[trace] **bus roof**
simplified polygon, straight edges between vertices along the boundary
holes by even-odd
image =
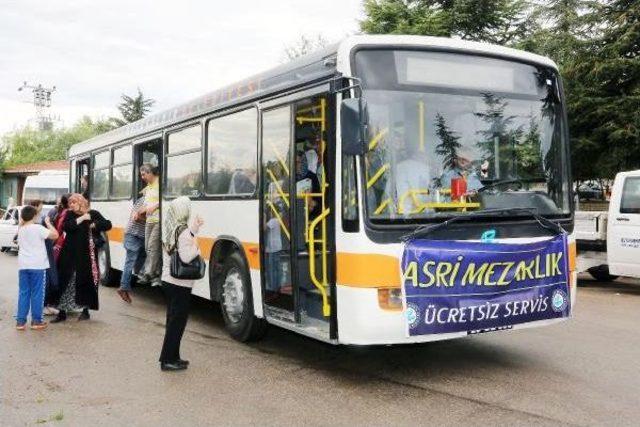
[[[303,56],[288,63],[211,92],[187,102],[74,145],[69,150],[69,157],[74,157],[109,146],[121,141],[139,138],[147,135],[151,136],[165,128],[221,109],[252,100],[277,91],[334,75],[337,70],[337,63],[342,59],[347,58],[352,50],[360,46],[431,47],[463,52],[498,56],[527,62],[536,63],[556,69],[556,64],[548,58],[527,52],[495,45],[440,37],[399,35],[360,35],[346,38],[341,42]]]

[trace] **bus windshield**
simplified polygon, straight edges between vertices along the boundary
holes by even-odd
[[[490,209],[527,208],[548,216],[563,216],[570,213],[565,124],[557,75],[549,68],[500,59],[461,54],[407,50],[359,50],[355,56],[356,73],[362,78],[363,95],[367,102],[369,114],[369,150],[365,156],[366,210],[372,222],[417,221],[434,220]]]

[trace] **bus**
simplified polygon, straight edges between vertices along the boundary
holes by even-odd
[[[575,253],[567,123],[562,85],[557,66],[548,58],[504,47],[453,39],[398,35],[365,35],[352,37],[278,67],[70,147],[70,187],[77,192],[88,190],[92,206],[114,223],[99,261],[104,282],[111,282],[124,263],[123,235],[132,203],[143,187],[138,170],[146,162],[160,168],[162,205],[183,194],[191,198],[193,212],[205,220],[198,241],[208,268],[204,279],[195,282],[193,295],[219,302],[227,331],[239,341],[257,340],[271,324],[329,343],[361,345],[414,343],[461,337],[477,333],[551,324],[569,318],[576,288]],[[457,260],[434,266],[438,254],[459,253]],[[504,260],[505,254],[537,254],[534,259]],[[428,260],[420,243],[439,248]],[[504,301],[513,290],[523,301]],[[460,264],[486,254],[484,261]],[[450,294],[455,286],[463,286],[462,293]],[[421,330],[430,320],[435,329]]]

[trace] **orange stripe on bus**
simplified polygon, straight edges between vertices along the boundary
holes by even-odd
[[[381,287],[400,287],[400,269],[399,260],[395,257],[386,255],[372,254],[338,253],[336,271],[337,279],[337,283],[345,286],[354,287],[376,288]]]
[[[576,260],[577,254],[576,241],[569,243],[568,247],[569,265],[569,271],[572,272],[576,270]]]
[[[260,269],[260,257],[259,246],[257,243],[245,242],[241,242],[248,262],[251,269]],[[216,239],[207,237],[198,237],[198,245],[202,255],[205,260],[209,260],[214,243]],[[124,243],[124,229],[121,227],[113,227],[107,234],[110,241]]]

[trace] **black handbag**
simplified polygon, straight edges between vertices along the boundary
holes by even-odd
[[[180,258],[178,248],[178,238],[181,232],[185,229],[179,226],[174,237],[175,244],[171,253],[170,254],[170,274],[174,279],[195,280],[202,279],[205,275],[205,263],[202,257],[199,255],[190,262],[188,263],[183,262]]]

